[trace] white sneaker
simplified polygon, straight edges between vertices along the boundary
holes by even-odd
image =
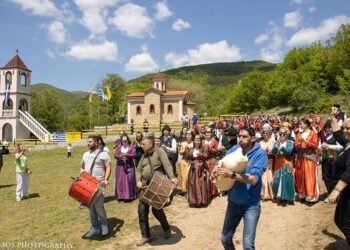
[[[91,228],[91,230],[83,236],[84,238],[88,239],[93,237],[94,236],[99,234],[100,232],[100,230],[95,228]]]
[[[21,198],[20,197],[16,197],[16,199],[19,203],[21,200]]]
[[[102,231],[102,236],[104,236],[108,235],[109,232],[108,225],[101,225]]]

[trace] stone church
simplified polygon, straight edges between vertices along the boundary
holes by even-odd
[[[146,119],[150,126],[158,126],[162,123],[170,124],[179,122],[181,121],[181,117],[185,112],[191,118],[195,112],[196,104],[191,101],[188,91],[168,91],[166,87],[167,80],[163,74],[156,74],[153,79],[153,86],[141,92],[127,95],[127,104],[128,124],[134,123],[136,125],[142,125]]]

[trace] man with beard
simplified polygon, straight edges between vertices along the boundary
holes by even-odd
[[[81,165],[81,172],[87,172],[98,180],[102,182],[102,187],[106,187],[109,183],[109,179],[111,171],[111,162],[110,157],[108,152],[100,149],[99,136],[94,135],[90,135],[88,138],[87,143],[89,150],[83,154]],[[85,239],[90,239],[95,236],[100,234],[100,225],[101,227],[101,236],[108,236],[108,231],[107,218],[106,211],[104,207],[104,193],[98,199],[94,205],[90,207],[89,211],[90,213],[91,227],[90,231],[86,233],[83,237]]]
[[[248,157],[248,163],[242,173],[237,173],[225,168],[216,168],[213,172],[222,177],[236,179],[236,183],[228,192],[228,203],[221,237],[221,241],[225,249],[235,249],[233,242],[233,236],[242,218],[244,222],[243,237],[243,249],[255,249],[255,242],[256,229],[261,212],[260,201],[260,196],[262,185],[261,178],[267,167],[268,161],[266,151],[261,148],[260,144],[256,142],[255,131],[251,126],[246,126],[241,128],[238,135],[239,145],[234,146],[226,152],[226,156],[241,147],[243,154]]]

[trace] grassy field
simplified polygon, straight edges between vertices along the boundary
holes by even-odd
[[[34,249],[36,244],[55,244],[52,246],[68,246],[78,249],[94,249],[112,241],[118,245],[113,239],[118,231],[122,228],[125,233],[138,230],[137,209],[137,201],[127,203],[117,202],[114,198],[114,177],[115,161],[112,157],[112,170],[111,183],[107,190],[105,202],[111,236],[105,239],[92,241],[80,239],[82,235],[88,231],[90,227],[89,213],[87,208],[79,209],[78,202],[67,194],[73,180],[70,178],[79,174],[81,157],[83,152],[87,151],[87,147],[74,147],[72,158],[66,158],[66,148],[60,148],[49,150],[27,152],[29,165],[33,171],[29,183],[29,199],[17,202],[15,196],[16,182],[14,160],[14,154],[4,155],[4,165],[0,174],[0,219],[1,223],[0,238],[0,249],[6,248],[10,249],[21,248]],[[112,145],[108,145],[112,152]]]

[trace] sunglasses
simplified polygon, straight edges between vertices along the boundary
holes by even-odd
[[[278,135],[282,136],[286,136],[286,133],[281,133]]]

